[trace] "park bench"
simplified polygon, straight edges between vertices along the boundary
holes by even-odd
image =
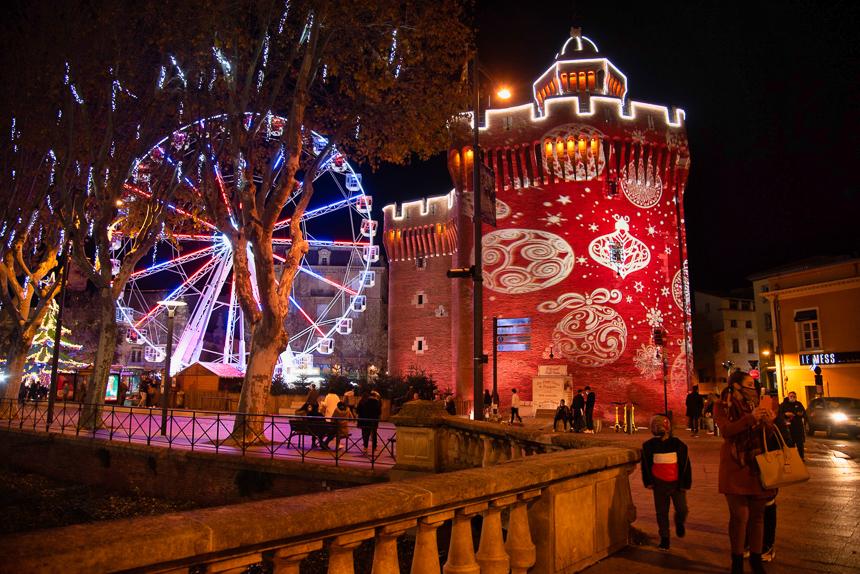
[[[339,447],[341,438],[337,434],[337,424],[322,417],[291,417],[287,417],[290,427],[290,433],[287,439],[287,447],[291,447],[291,444],[294,437],[298,437],[300,441],[299,446],[304,449],[303,437],[308,436],[322,445],[322,438],[333,435],[335,442],[335,448]]]

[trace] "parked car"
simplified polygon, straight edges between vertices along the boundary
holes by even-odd
[[[825,431],[828,439],[837,433],[845,433],[860,438],[860,399],[845,397],[824,397],[815,399],[811,402],[807,412],[809,424],[808,429],[809,435],[813,435],[817,430]]]

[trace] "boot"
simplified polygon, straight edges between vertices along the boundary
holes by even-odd
[[[731,574],[744,574],[744,558],[742,554],[732,554],[732,565]]]
[[[762,554],[751,553],[749,560],[752,570],[753,574],[766,574],[766,572],[763,565]]]

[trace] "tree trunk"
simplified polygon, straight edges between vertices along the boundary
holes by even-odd
[[[99,299],[100,319],[100,333],[98,346],[93,368],[92,380],[88,382],[79,424],[80,428],[93,429],[101,425],[101,408],[104,402],[107,385],[116,349],[116,339],[117,329],[115,311],[115,303],[110,288],[100,289]]]
[[[4,402],[2,410],[2,418],[10,418],[15,411],[14,402],[17,398],[22,382],[24,368],[28,351],[33,340],[27,341],[22,337],[16,337],[11,343],[6,356],[7,363],[5,384],[2,395],[3,398],[8,400]]]
[[[265,410],[274,371],[280,354],[285,350],[287,337],[283,327],[283,318],[278,319],[272,314],[267,314],[254,330],[249,361],[242,386],[239,405],[231,437],[235,441],[247,444],[267,442],[264,435],[265,425]]]

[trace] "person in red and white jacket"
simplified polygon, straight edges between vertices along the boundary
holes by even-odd
[[[672,436],[670,419],[662,415],[655,415],[650,421],[650,428],[654,437],[643,443],[641,464],[642,476],[645,487],[653,491],[660,540],[659,549],[669,550],[670,544],[669,505],[671,501],[675,509],[675,523],[677,536],[682,539],[685,534],[685,522],[688,512],[685,492],[691,488],[692,480],[692,472],[686,444],[676,437]]]

